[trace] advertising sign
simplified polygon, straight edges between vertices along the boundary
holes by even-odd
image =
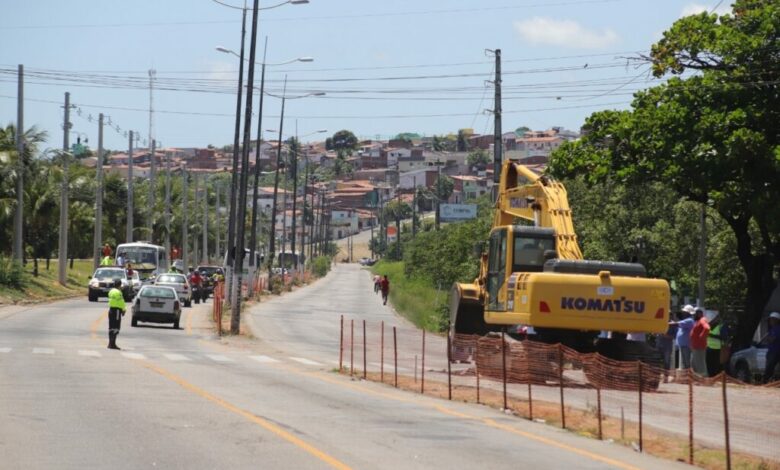
[[[440,209],[440,220],[444,222],[449,222],[467,220],[476,218],[477,214],[477,204],[441,204]]]

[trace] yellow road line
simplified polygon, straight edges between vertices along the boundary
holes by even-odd
[[[190,310],[187,317],[185,330],[187,335],[192,335],[192,320],[193,314],[192,310]]]
[[[556,447],[598,461],[620,468],[627,470],[638,470],[638,467],[633,466],[620,461],[599,455],[589,451],[565,444],[552,439],[540,436],[524,431],[520,430],[508,425],[498,423],[492,419],[488,418],[481,418],[461,413],[451,410],[437,404],[435,408],[442,413],[454,416],[458,418],[478,421],[488,426],[514,434],[520,435],[528,439],[534,440],[550,446]]]
[[[91,325],[90,330],[91,334],[91,338],[96,340],[98,339],[97,334],[97,330],[106,317],[106,313],[104,311]]]
[[[178,384],[182,387],[234,413],[239,415],[260,426],[314,456],[334,468],[342,470],[350,470],[349,466],[340,461],[303,440],[297,437],[274,424],[209,393],[204,390],[165,370],[149,363],[144,363],[143,366]]]

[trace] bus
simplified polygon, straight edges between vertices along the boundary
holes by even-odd
[[[168,255],[164,247],[145,242],[135,242],[131,243],[120,244],[116,250],[116,257],[122,256],[126,263],[132,264],[133,269],[137,270],[142,281],[154,275],[167,271],[168,267]]]

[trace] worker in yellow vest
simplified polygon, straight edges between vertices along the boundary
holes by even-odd
[[[116,344],[116,338],[118,335],[121,328],[121,320],[125,313],[126,308],[123,293],[121,289],[121,279],[114,279],[113,283],[113,287],[108,294],[109,303],[108,320],[108,325],[109,341],[108,348],[118,350],[120,349]]]
[[[723,364],[728,361],[728,353],[730,349],[728,342],[728,327],[723,323],[720,315],[714,318],[710,324],[710,330],[707,342],[706,356],[707,370],[711,377],[720,373],[723,369]]]
[[[111,266],[113,265],[113,261],[110,255],[107,255],[103,257],[100,262],[100,266]]]

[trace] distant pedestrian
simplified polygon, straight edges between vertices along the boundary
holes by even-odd
[[[723,370],[723,366],[728,360],[728,352],[729,348],[728,339],[729,333],[728,328],[724,323],[720,314],[710,322],[710,331],[707,341],[706,358],[707,370],[710,376],[716,376]]]
[[[383,305],[386,305],[388,298],[390,287],[390,285],[389,280],[387,275],[384,275],[380,282],[381,294],[382,292]]]
[[[681,311],[677,315],[678,321],[670,321],[669,324],[678,327],[675,340],[680,353],[682,369],[689,369],[691,365],[690,334],[695,322],[692,316],[695,310],[692,305],[685,305]]]
[[[117,350],[121,349],[116,345],[116,339],[121,328],[121,318],[124,316],[126,307],[123,294],[121,290],[121,279],[114,279],[113,283],[113,287],[109,292],[108,297],[109,301],[108,320],[108,325],[109,341],[108,348]]]
[[[113,261],[110,256],[105,256],[101,259],[100,264],[100,266],[109,266],[113,265]]]
[[[704,315],[703,309],[697,308],[694,314],[695,324],[690,333],[691,365],[694,371],[699,375],[704,377],[708,377],[706,358],[707,339],[709,335],[710,329],[709,323]]]
[[[105,243],[102,249],[102,255],[105,257],[110,257],[112,253],[112,250],[109,244],[107,243]]]
[[[122,254],[118,254],[116,258],[116,264],[117,266],[124,267],[125,261],[125,259],[123,255]]]
[[[379,275],[375,275],[373,279],[374,283],[374,292],[377,293],[380,291],[381,285],[381,279]]]
[[[766,356],[766,364],[763,378],[763,382],[767,383],[773,378],[775,369],[780,359],[780,312],[771,312],[769,316],[769,331],[766,337],[768,342],[768,348]]]

